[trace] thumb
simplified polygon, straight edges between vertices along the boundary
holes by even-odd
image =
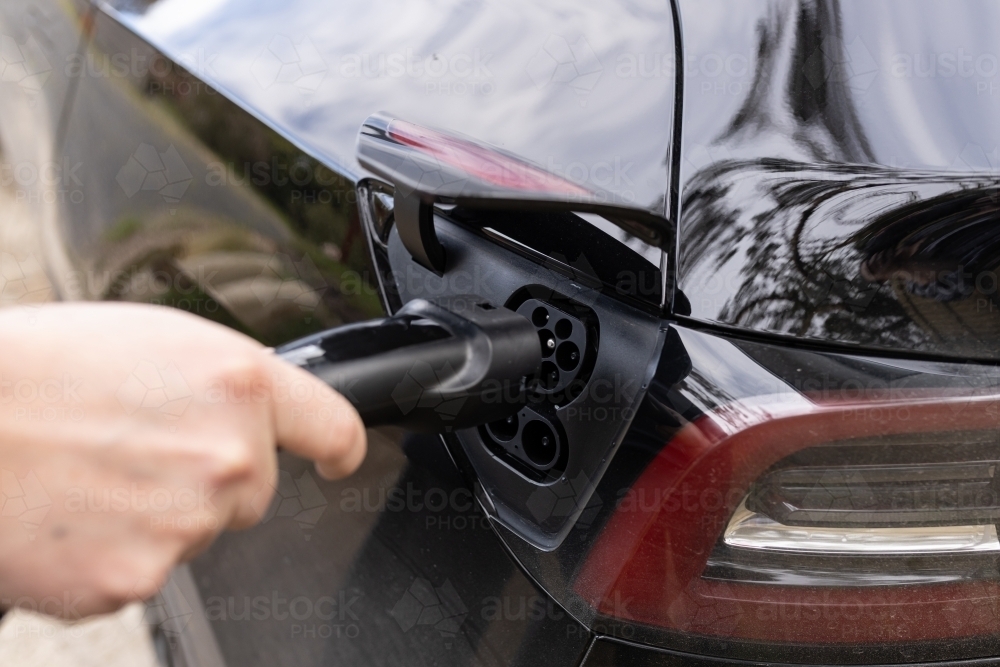
[[[367,451],[367,439],[364,425],[355,408],[341,395],[314,376],[302,369],[269,354],[268,359],[276,387],[280,383],[288,388],[287,392],[272,392],[272,404],[277,444],[296,454],[313,460],[320,475],[328,479],[337,479],[351,475],[361,464]]]

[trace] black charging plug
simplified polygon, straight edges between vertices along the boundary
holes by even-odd
[[[457,296],[431,301],[420,299],[409,302],[392,317],[335,328],[277,348],[277,355],[311,372],[345,396],[358,411],[367,426],[395,424],[414,431],[435,433],[476,426],[505,418],[516,413],[526,401],[526,378],[537,373],[543,358],[537,330],[526,317],[502,307],[494,307],[477,296]]]

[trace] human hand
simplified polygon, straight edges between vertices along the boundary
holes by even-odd
[[[250,527],[265,513],[277,483],[276,445],[315,461],[319,474],[330,479],[349,475],[362,463],[366,449],[365,430],[357,412],[345,399],[307,372],[284,362],[251,339],[198,317],[166,308],[123,304],[55,304],[0,312],[0,462],[6,499],[0,520],[0,596],[15,605],[19,600],[45,613],[70,618],[114,610],[129,600],[148,598],[160,588],[174,565],[203,551],[222,530]]]

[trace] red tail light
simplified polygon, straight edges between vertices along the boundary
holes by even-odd
[[[578,574],[574,591],[605,617],[694,635],[782,643],[834,644],[885,643],[995,635],[1000,629],[1000,547],[995,526],[1000,516],[998,496],[1000,457],[996,396],[910,396],[907,400],[857,404],[815,404],[806,400],[735,403],[705,415],[683,428],[652,462],[621,501]]]

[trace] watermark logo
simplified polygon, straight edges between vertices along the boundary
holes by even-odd
[[[897,53],[892,57],[890,71],[894,78],[949,78],[960,77],[964,79],[977,78],[977,95],[989,91],[991,95],[996,90],[995,83],[988,80],[995,78],[1000,71],[1000,58],[994,53],[976,53],[960,48],[955,52]]]
[[[867,309],[879,291],[879,286],[865,280],[860,276],[855,276],[850,279],[836,276],[824,272],[802,286],[803,297],[810,302],[818,305],[828,303],[835,300],[841,303],[854,313],[862,313]]]
[[[174,579],[169,578],[159,593],[144,603],[144,613],[140,615],[121,615],[120,621],[127,631],[132,632],[144,627],[162,635],[171,647],[175,647],[195,613],[194,609]],[[135,586],[129,596],[129,600],[141,600],[140,591],[147,591],[154,587],[149,581],[141,581],[141,585]],[[168,597],[172,603],[169,607],[165,601]]]
[[[435,587],[426,579],[417,577],[389,613],[397,622],[402,631],[407,632],[416,626],[431,626],[447,640],[454,638],[468,615],[468,609],[461,600],[456,590],[449,580],[445,580],[441,587]],[[446,645],[449,649],[452,645],[447,641]]]
[[[985,147],[979,144],[970,142],[965,145],[950,167],[954,169],[992,172],[994,174],[1000,174],[1000,146],[994,147],[992,151],[988,151]]]
[[[860,37],[856,37],[842,49],[840,40],[832,38],[825,39],[807,61],[806,76],[812,86],[817,88],[832,78],[837,78],[839,83],[845,84],[848,88],[856,92],[863,92],[868,89],[878,74],[878,65]],[[807,66],[814,65],[816,60],[836,64],[835,68]],[[824,72],[822,80],[815,74],[819,72]]]
[[[51,76],[52,68],[41,47],[32,35],[23,45],[19,45],[14,38],[6,35],[0,35],[0,82],[8,82],[15,83],[25,91],[34,92],[40,91]]]
[[[340,60],[339,75],[346,78],[420,78],[493,79],[493,74],[489,67],[493,54],[476,49],[470,53],[462,52],[447,54],[435,52],[425,56],[417,55],[411,47],[402,51],[375,53],[352,53],[343,55]]]
[[[483,599],[483,604],[480,612],[482,619],[489,622],[504,621],[538,621],[542,620],[561,621],[566,618],[566,612],[561,609],[556,602],[544,595],[507,595],[503,596],[489,596]]]
[[[257,277],[251,282],[250,289],[263,307],[278,301],[294,303],[304,311],[314,311],[320,304],[323,293],[329,286],[311,258],[307,254],[297,261],[287,255],[279,253],[270,257]]]
[[[403,157],[398,166],[398,171],[410,179],[417,181],[420,190],[434,192],[445,190],[449,192],[456,192],[464,190],[464,185],[470,179],[470,175],[460,164],[444,165],[434,155],[427,153],[421,153],[418,158],[407,152]],[[412,194],[414,190],[403,180],[397,186],[397,190],[402,194],[408,196]]]
[[[552,518],[566,518],[580,512],[576,525],[582,528],[588,527],[594,520],[602,505],[602,501],[596,492],[586,495],[591,484],[588,478],[582,471],[573,479],[566,482],[538,488],[528,498],[526,506],[537,521],[544,522]]]
[[[571,44],[565,37],[553,34],[548,37],[543,46],[528,63],[526,69],[529,76],[538,89],[554,84],[561,84],[569,86],[581,97],[580,102],[581,106],[586,106],[586,100],[583,96],[591,92],[596,86],[603,73],[604,67],[585,38],[581,37]]]
[[[581,279],[571,277],[565,272],[539,263],[533,270],[531,278],[525,282],[544,285],[551,285],[553,293],[572,297],[574,301],[586,306],[593,306],[600,296],[600,291],[594,286],[589,286],[583,283]],[[563,263],[575,272],[579,273],[589,284],[595,280],[591,276],[598,275],[582,251],[574,260],[558,257],[553,258],[559,260],[566,259]]]
[[[44,489],[34,472],[30,472],[24,477],[19,479],[13,471],[3,470],[0,474],[0,514],[4,517],[15,517],[29,533],[29,539],[34,539],[35,533],[47,515],[52,505],[52,501]]]
[[[689,615],[692,627],[703,628],[726,633],[734,633],[743,617],[743,613],[737,601],[738,595],[726,582],[713,582],[713,593],[712,597],[691,594],[686,592],[681,595],[676,607],[685,609]],[[631,598],[626,598],[621,604],[626,610]],[[612,604],[617,601],[604,599],[602,605]],[[781,614],[782,621],[787,618],[795,618],[790,614]],[[616,590],[614,595],[620,599],[621,593]]]
[[[482,52],[478,49],[468,52],[442,53],[436,52],[420,56],[411,48],[396,51],[349,53],[341,56],[338,72],[342,78],[409,78],[424,82],[426,94],[445,95],[491,95],[496,91],[489,63],[494,54]]]
[[[277,84],[292,84],[302,92],[316,92],[327,74],[328,66],[311,40],[307,37],[298,42],[285,35],[276,35],[257,57],[251,66],[251,72],[260,86],[265,89]]]
[[[154,191],[159,193],[166,204],[178,204],[193,180],[192,174],[176,149],[172,144],[163,152],[159,152],[153,145],[142,143],[116,175],[116,180],[129,199],[141,191]]]
[[[41,162],[23,161],[16,163],[8,163],[0,162],[0,188],[13,186],[12,191],[17,202],[50,204],[59,202],[82,203],[84,199],[83,183],[79,172],[83,167],[83,163],[79,161],[72,164],[67,156],[61,160]]]
[[[176,58],[176,63],[200,79],[213,78],[218,78],[218,72],[214,69],[214,64],[219,55],[217,52],[206,52],[202,47],[195,50],[183,53]]]
[[[421,488],[408,481],[404,487],[394,485],[394,476],[386,476],[380,485],[348,488],[341,490],[339,508],[341,513],[357,513],[361,512],[378,513],[407,513],[424,518],[424,528],[442,530],[490,529],[489,518],[478,512],[473,493],[465,487],[451,488]]]
[[[403,379],[394,389],[391,396],[403,415],[407,415],[417,408],[431,408],[446,420],[455,419],[468,398],[463,396],[446,401],[438,392],[432,390],[454,374],[454,370],[448,362],[441,369],[436,370],[427,362],[419,361],[414,363]]]
[[[134,414],[141,409],[155,410],[168,420],[175,421],[180,418],[190,402],[193,394],[177,367],[171,363],[159,369],[152,361],[143,360],[136,365],[132,372],[114,395],[128,416]]]
[[[835,509],[846,504],[850,510],[857,511],[879,509],[879,501],[865,479],[865,469],[846,469],[840,470],[832,469],[823,473],[820,478],[808,491],[803,497],[802,504],[803,508]]]
[[[263,524],[277,517],[291,518],[297,522],[303,531],[305,540],[311,540],[311,530],[315,527],[326,510],[328,502],[311,474],[306,470],[296,479],[288,471],[279,471],[278,487],[269,485],[257,493],[251,503]],[[273,492],[273,500],[269,499]]]
[[[210,596],[204,600],[205,619],[214,624],[218,622],[264,622],[273,626],[279,624],[290,633],[283,636],[295,640],[322,640],[334,638],[356,639],[361,633],[359,610],[353,608],[362,601],[362,595],[352,590],[340,590],[336,596],[327,595],[316,597],[301,595],[290,598],[283,597],[278,591],[271,590],[270,594],[252,596]]]
[[[191,80],[190,74],[201,79],[217,78],[218,74],[213,65],[219,54],[199,48],[185,53],[172,60],[159,53],[148,53],[132,47],[132,50],[107,53],[89,49],[84,53],[75,53],[67,57],[63,73],[68,78],[148,80],[148,92],[175,92],[182,94],[196,93],[202,84]]]
[[[51,288],[40,263],[34,255],[29,254],[20,259],[9,253],[4,252],[0,254],[0,303],[4,304],[19,303],[38,303],[50,300]]]
[[[685,148],[684,155],[684,160],[688,167],[694,172],[700,171],[716,163],[728,162],[737,158],[725,144],[707,144],[693,143]]]

